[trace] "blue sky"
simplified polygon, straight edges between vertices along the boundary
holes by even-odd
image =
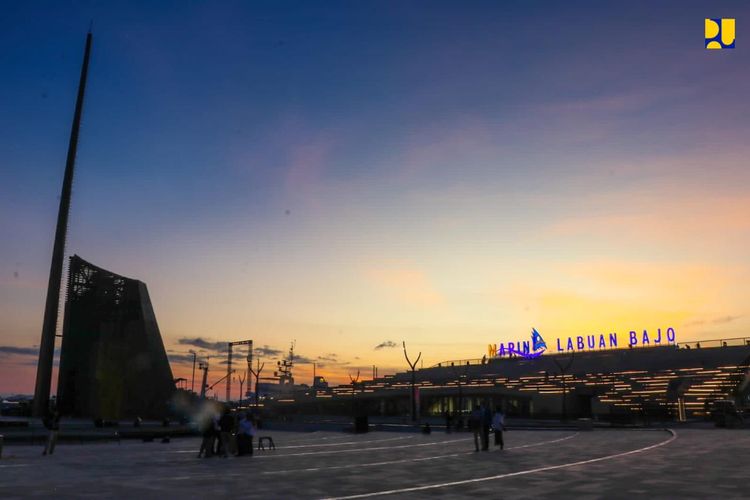
[[[0,344],[27,348],[38,343],[57,204],[85,34],[93,18],[94,40],[67,249],[101,266],[148,282],[167,347],[178,355],[180,338],[231,340],[248,337],[281,350],[293,339],[309,358],[337,356],[335,377],[361,364],[400,365],[398,350],[372,350],[379,342],[407,340],[423,347],[430,362],[482,355],[487,343],[513,339],[535,325],[549,337],[614,328],[718,325],[715,329],[679,328],[691,339],[741,335],[747,328],[746,308],[738,298],[746,293],[748,226],[743,222],[747,208],[748,52],[743,49],[745,2],[6,2],[0,25],[0,231]],[[704,17],[737,17],[737,50],[703,50]],[[586,314],[593,301],[603,300],[612,319]],[[639,315],[638,296],[656,308]],[[685,293],[691,286],[712,292],[712,297]]]

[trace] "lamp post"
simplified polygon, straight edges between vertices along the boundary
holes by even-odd
[[[196,360],[197,352],[193,350],[189,350],[189,351],[193,356],[192,372],[191,387],[191,392],[195,393],[194,392],[194,384],[195,376]]]
[[[359,380],[360,376],[360,372],[358,369],[356,377],[352,377],[350,373],[349,376],[352,387],[352,415],[356,423],[356,385]]]
[[[567,422],[567,388],[566,375],[567,371],[571,366],[574,360],[575,353],[571,353],[571,357],[564,366],[556,357],[551,357],[557,367],[561,375],[562,379],[562,387],[563,391],[562,402],[562,420]]]
[[[457,426],[461,427],[460,423],[462,418],[463,404],[462,382],[467,378],[468,369],[470,365],[463,365],[461,374],[456,369],[454,363],[451,363],[451,370],[456,378],[458,393]]]

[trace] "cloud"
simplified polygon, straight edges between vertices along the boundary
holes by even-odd
[[[380,350],[386,348],[394,348],[398,346],[399,345],[395,342],[388,340],[377,345],[374,349],[376,350]]]
[[[35,356],[39,354],[39,347],[29,347],[7,346],[0,346],[0,355],[7,354],[14,355],[31,356]]]
[[[740,318],[742,316],[732,316],[728,315],[723,317],[716,318],[710,322],[714,324],[719,324],[728,323],[735,320]]]
[[[713,324],[722,324],[731,322],[738,319],[742,317],[741,315],[736,316],[728,315],[726,316],[718,317],[711,320],[696,320],[685,323],[685,326],[697,326],[704,325],[708,323]]]
[[[350,361],[343,361],[339,359],[338,354],[334,353],[329,353],[322,355],[318,356],[316,363],[319,368],[344,367],[350,365]]]
[[[259,356],[274,357],[281,356],[283,352],[278,349],[271,348],[267,345],[260,347],[254,347],[254,353]]]
[[[31,366],[36,367],[38,363],[39,345],[34,345],[29,347],[13,346],[0,346],[0,359],[5,359],[6,363],[19,365],[20,366]],[[53,366],[58,367],[60,350],[57,347],[54,351]]]
[[[178,340],[178,344],[192,346],[211,351],[222,352],[226,352],[228,346],[228,342],[214,342],[206,340],[200,337],[196,337],[194,338],[182,338]]]
[[[192,354],[188,353],[172,353],[168,352],[168,358],[170,363],[177,364],[192,364],[194,359]],[[196,358],[199,359],[201,358]]]
[[[316,362],[317,361],[313,359],[302,355],[299,355],[295,354],[294,358],[294,362],[297,364],[311,364]]]

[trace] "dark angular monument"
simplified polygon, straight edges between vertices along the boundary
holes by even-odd
[[[175,390],[172,374],[145,282],[123,277],[93,265],[74,254],[70,259],[58,385],[58,407],[63,415],[109,419],[131,418],[137,416],[148,418],[161,418],[167,413],[169,401]]]

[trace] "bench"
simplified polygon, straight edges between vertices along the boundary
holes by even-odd
[[[271,449],[275,450],[275,445],[273,440],[272,437],[268,436],[263,436],[258,438],[258,450],[265,450],[264,441],[265,440],[267,440],[269,449]]]

